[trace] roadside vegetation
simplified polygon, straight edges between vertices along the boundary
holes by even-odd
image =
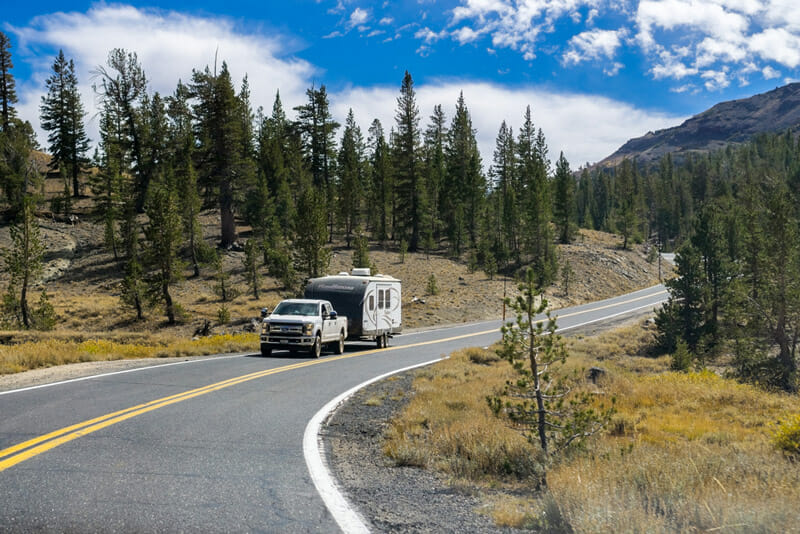
[[[800,532],[800,453],[797,397],[784,393],[767,391],[720,376],[710,371],[678,372],[670,370],[670,357],[652,357],[656,329],[649,323],[628,326],[595,337],[566,340],[570,356],[564,364],[564,374],[578,373],[580,389],[604,400],[616,396],[615,411],[604,434],[592,436],[583,447],[573,448],[553,461],[545,458],[536,440],[530,441],[508,419],[495,416],[485,399],[504,390],[508,381],[517,381],[517,373],[496,352],[497,347],[468,349],[419,372],[407,407],[388,427],[384,449],[396,463],[440,470],[459,486],[477,487],[485,495],[486,509],[498,525],[554,532]],[[603,369],[594,383],[587,377],[591,367]]]

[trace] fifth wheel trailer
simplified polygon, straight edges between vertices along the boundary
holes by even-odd
[[[378,274],[371,276],[369,268],[364,269],[353,269],[351,273],[342,273],[311,279],[305,289],[305,299],[322,299],[330,301],[339,314],[348,318],[348,339],[374,340],[379,348],[387,347],[389,337],[402,331],[401,281],[390,276]]]

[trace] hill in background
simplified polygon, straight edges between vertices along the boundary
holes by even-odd
[[[638,160],[640,164],[647,165],[655,163],[668,153],[672,153],[674,159],[680,160],[693,153],[705,153],[719,149],[731,144],[741,144],[760,133],[774,133],[788,130],[796,131],[800,123],[800,83],[794,83],[744,99],[723,102],[687,120],[679,126],[648,133],[641,137],[631,139],[611,155],[598,163],[596,167],[614,167],[626,158]]]

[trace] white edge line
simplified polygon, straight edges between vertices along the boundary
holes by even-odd
[[[594,323],[614,318],[623,315],[635,312],[645,308],[653,307],[653,308],[668,301],[668,299],[662,299],[662,300],[644,305],[634,308],[625,310],[609,315],[574,325],[572,325],[565,327],[558,327],[556,332],[568,330]],[[554,315],[553,318],[557,319],[558,315]]]
[[[323,423],[338,407],[359,390],[373,383],[395,374],[435,363],[446,358],[438,358],[429,361],[389,372],[373,378],[358,385],[346,391],[330,401],[313,416],[306,427],[303,439],[303,452],[311,479],[329,511],[342,531],[348,534],[363,533],[370,532],[364,520],[345,498],[338,487],[327,467],[323,443],[318,434]]]
[[[313,416],[306,427],[303,439],[303,452],[311,479],[329,511],[342,531],[348,534],[365,533],[370,532],[364,520],[346,499],[340,490],[327,467],[324,445],[319,435],[322,424],[329,417],[347,400],[359,390],[373,383],[399,373],[438,362],[446,358],[438,358],[432,360],[386,373],[364,382],[346,391],[330,401]],[[666,301],[662,300],[600,318],[557,329],[562,331],[576,328],[630,313],[649,307],[654,307]]]
[[[5,391],[0,391],[0,396],[9,394],[22,392],[72,383],[94,379],[129,373],[164,367],[209,361],[220,359],[225,359],[241,357],[254,352],[243,352],[230,355],[211,356],[204,358],[199,358],[192,360],[184,360],[179,362],[158,364],[106,373],[81,377],[50,383],[43,384]]]

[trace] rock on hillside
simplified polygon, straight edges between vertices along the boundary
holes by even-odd
[[[613,154],[596,165],[600,167],[609,167],[617,165],[625,158],[632,159],[636,157],[641,164],[654,163],[669,152],[679,159],[691,153],[704,153],[733,144],[746,142],[756,134],[796,130],[800,124],[800,83],[794,83],[744,99],[722,102],[703,112],[690,118],[679,126],[648,133],[641,137],[629,140]]]

